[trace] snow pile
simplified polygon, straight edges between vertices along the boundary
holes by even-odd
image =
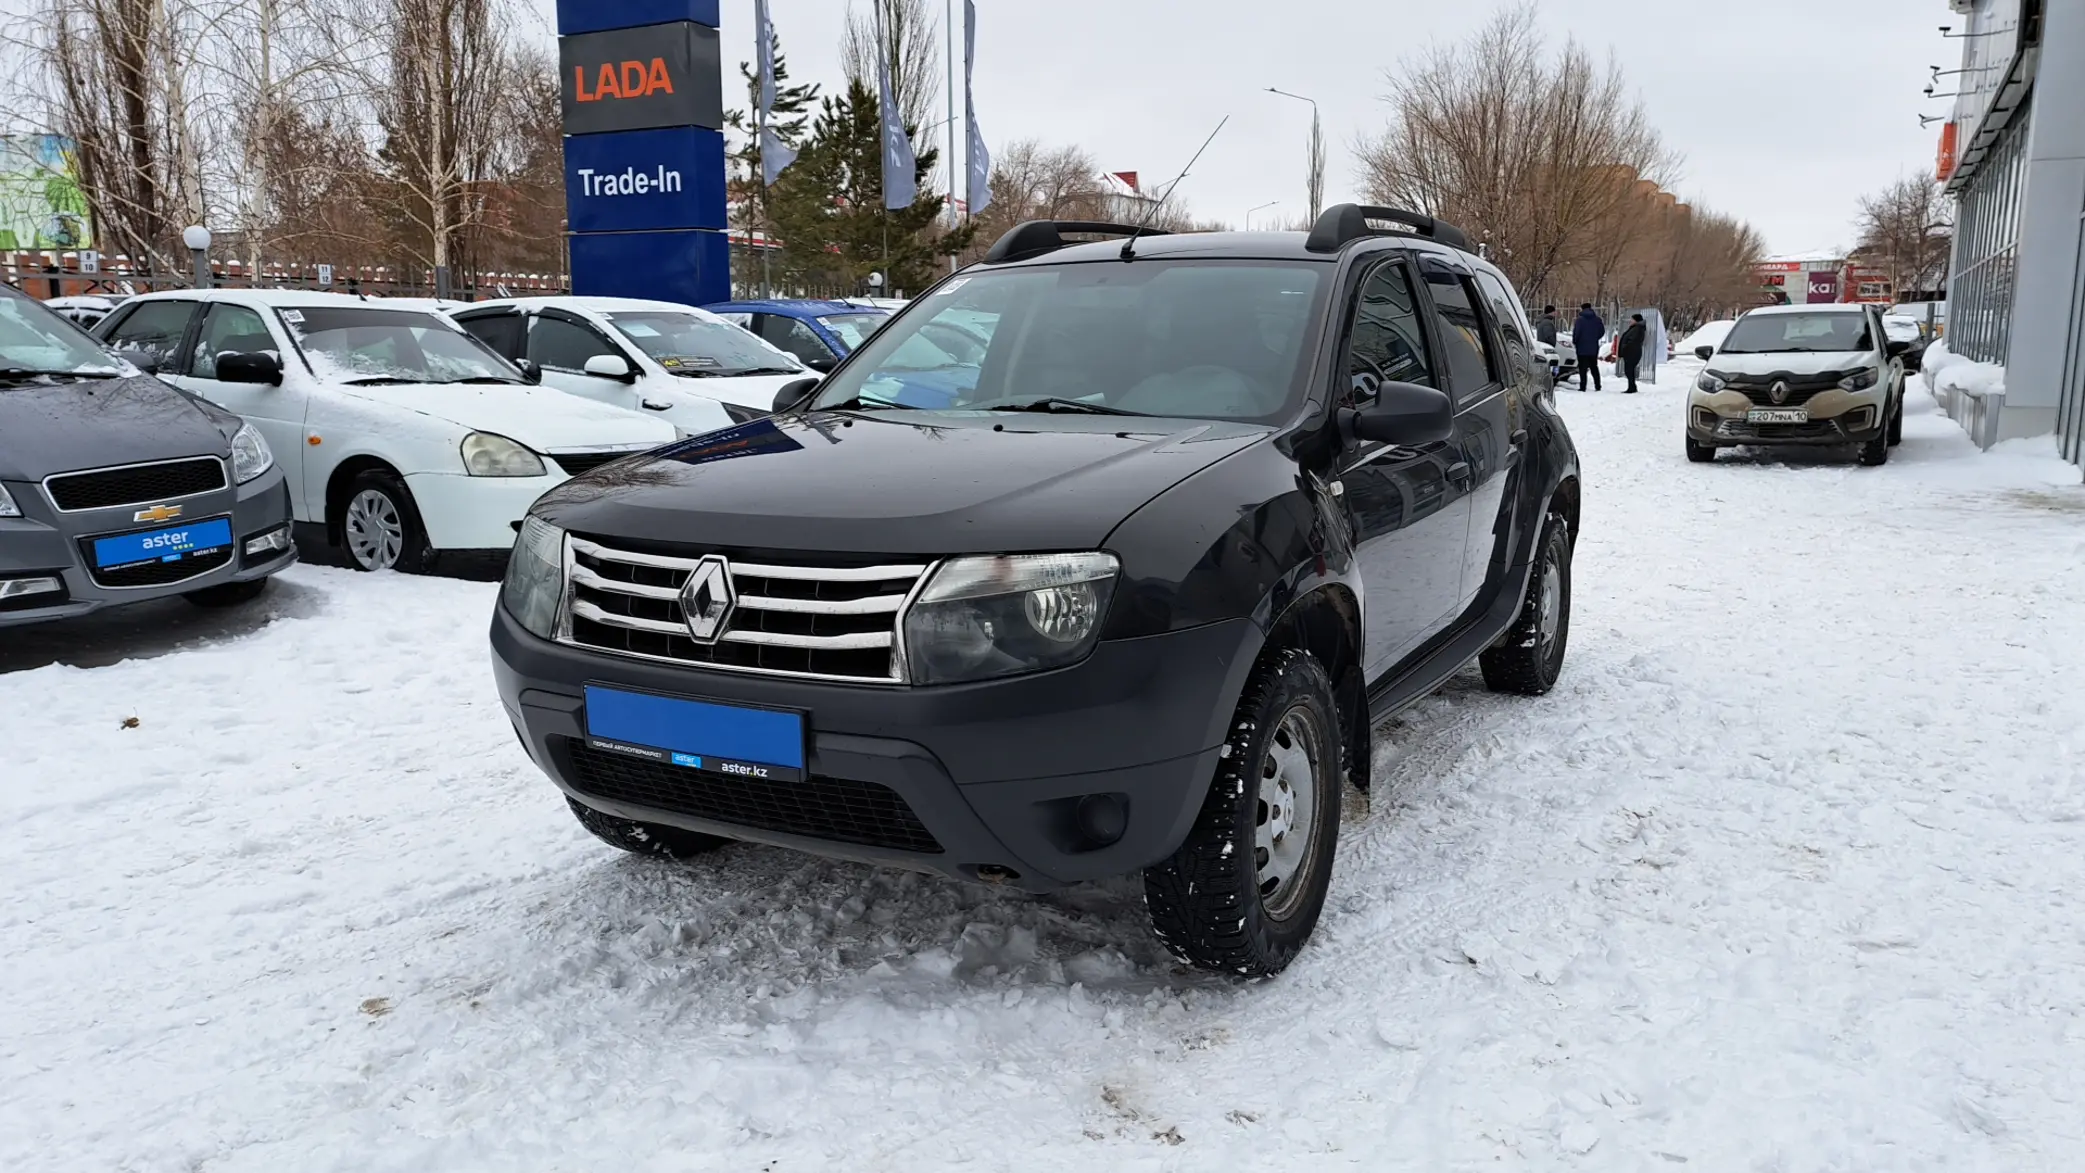
[[[2005,392],[2005,369],[2002,365],[1974,360],[1953,353],[1943,340],[1936,340],[1926,350],[1921,368],[1931,388],[1944,404],[1951,403],[1957,395],[1979,398]]]
[[[1700,346],[1720,347],[1735,325],[1735,320],[1716,320],[1704,324],[1680,343],[1676,349],[1678,356],[1692,356]]]

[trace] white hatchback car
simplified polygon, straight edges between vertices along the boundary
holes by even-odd
[[[561,296],[483,302],[450,312],[460,325],[513,362],[534,364],[546,385],[627,410],[658,415],[694,435],[769,415],[780,387],[812,375],[796,358],[712,313],[677,303],[620,298]]]
[[[669,422],[595,404],[537,385],[441,313],[346,295],[302,292],[209,290],[147,294],[128,301],[94,330],[106,344],[142,361],[165,381],[237,413],[260,430],[288,475],[294,521],[323,531],[360,569],[428,570],[440,551],[510,550],[516,523],[538,496],[568,478],[628,454],[670,443],[682,434]]]

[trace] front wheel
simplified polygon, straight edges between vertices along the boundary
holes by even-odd
[[[1277,974],[1292,962],[1312,933],[1328,891],[1339,823],[1344,767],[1341,727],[1330,679],[1315,657],[1291,648],[1257,668],[1235,711],[1232,732],[1193,828],[1174,856],[1144,872],[1147,909],[1157,934],[1179,959],[1204,970],[1252,976]]]
[[[1890,445],[1887,428],[1882,432],[1872,439],[1861,444],[1858,450],[1857,457],[1858,464],[1865,467],[1880,467],[1888,462],[1890,451]]]
[[[1887,428],[1887,442],[1889,446],[1896,446],[1901,444],[1903,440],[1903,406],[1900,400],[1890,418]]]
[[[357,475],[348,488],[340,519],[340,530],[351,564],[358,570],[373,571],[394,569],[410,573],[422,573],[432,568],[434,555],[427,542],[426,533],[409,490],[399,478],[387,470],[369,470]]]
[[[1562,513],[1552,512],[1547,518],[1519,617],[1501,640],[1479,656],[1485,684],[1491,691],[1529,696],[1545,695],[1557,683],[1567,648],[1570,622],[1572,545],[1568,521]]]
[[[1709,463],[1715,461],[1717,449],[1711,445],[1698,444],[1689,436],[1685,441],[1685,450],[1688,461],[1695,463]]]

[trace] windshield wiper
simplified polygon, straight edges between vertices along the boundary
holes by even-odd
[[[884,409],[889,410],[902,409],[903,405],[881,400],[871,399],[857,396],[836,404],[822,405],[814,405],[810,410],[827,411],[867,410]]]
[[[729,376],[784,375],[792,375],[805,373],[799,368],[763,367],[745,368],[721,373]]]
[[[1014,403],[997,404],[975,409],[996,412],[1024,412],[1090,414],[1125,416],[1142,416],[1144,413],[1079,400],[1057,397],[1046,397]]]
[[[342,385],[349,386],[408,385],[415,384],[417,380],[386,376],[372,376],[345,380]]]
[[[672,371],[675,376],[690,378],[707,378],[720,377],[720,372],[708,369],[682,369],[677,368]]]
[[[528,385],[525,380],[499,376],[474,376],[464,378],[443,381],[451,385],[490,384],[519,385]]]
[[[0,367],[0,379],[62,378],[84,379],[91,378],[114,378],[119,376],[119,372],[114,370],[62,370],[15,367]]]

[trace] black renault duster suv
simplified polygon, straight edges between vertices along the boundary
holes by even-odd
[[[1156,931],[1187,962],[1232,973],[1278,972],[1307,940],[1327,894],[1344,784],[1367,785],[1372,727],[1476,659],[1492,689],[1534,695],[1552,687],[1565,653],[1579,488],[1576,454],[1538,365],[1516,291],[1453,227],[1409,212],[1339,205],[1307,233],[1162,235],[1101,223],[1026,223],[912,304],[826,378],[783,389],[775,416],[607,466],[546,494],[525,520],[491,629],[498,688],[525,745],[591,832],[625,850],[679,858],[736,838],[1038,890],[1141,870]]]

